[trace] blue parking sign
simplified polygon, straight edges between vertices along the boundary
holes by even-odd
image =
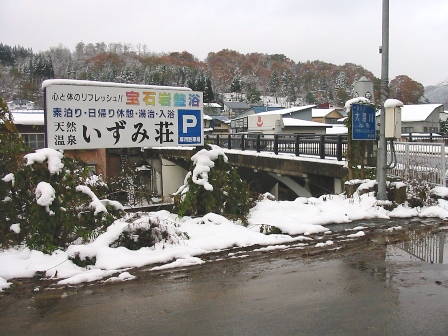
[[[192,145],[203,145],[203,132],[201,110],[194,110],[178,109],[178,143],[185,145],[191,144]]]
[[[376,125],[375,110],[373,106],[368,104],[352,104],[352,140],[376,140]]]

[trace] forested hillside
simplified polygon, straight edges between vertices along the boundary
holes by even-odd
[[[379,99],[379,81],[372,73],[361,66],[349,63],[342,65],[336,65],[316,60],[296,63],[283,54],[270,55],[258,53],[242,54],[236,51],[224,49],[218,52],[210,52],[205,60],[201,61],[187,51],[158,54],[152,52],[142,45],[135,46],[118,43],[107,44],[103,43],[87,44],[79,42],[73,51],[61,45],[44,52],[35,53],[31,50],[18,46],[11,47],[0,43],[0,85],[2,98],[7,101],[17,97],[35,101],[38,108],[43,108],[43,94],[41,90],[42,80],[53,78],[63,78],[141,84],[184,86],[204,92],[204,100],[221,102],[225,93],[233,92],[249,103],[260,103],[260,96],[284,97],[291,104],[314,104],[327,102],[337,105],[341,105],[350,98],[354,81],[364,75],[374,82],[376,99]],[[407,103],[420,102],[424,92],[423,86],[404,75],[391,80],[391,95]]]

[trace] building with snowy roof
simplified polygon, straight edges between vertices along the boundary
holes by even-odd
[[[308,105],[304,106],[296,106],[289,108],[270,111],[258,113],[257,115],[274,115],[279,114],[283,116],[285,118],[292,118],[305,120],[312,121],[312,109],[316,107],[316,105]]]
[[[220,115],[221,111],[222,111],[222,107],[220,104],[216,103],[203,103],[204,109],[204,114],[216,116]]]
[[[244,114],[251,113],[256,113],[252,110],[251,106],[244,102],[232,101],[224,101],[224,113],[223,111],[224,116],[228,116],[229,118],[233,118],[238,117]]]
[[[444,111],[443,104],[421,104],[417,105],[404,105],[401,109],[401,133],[424,133],[439,132],[440,128],[440,120],[443,115]]]
[[[10,111],[13,110],[34,110],[35,108],[35,103],[32,101],[31,101],[24,99],[15,99],[7,103],[7,106]]]
[[[247,132],[279,133],[302,134],[325,134],[325,129],[332,126],[324,123],[314,122],[312,119],[312,111],[317,105],[308,105],[306,106],[296,106],[289,108],[250,114],[233,119],[231,123],[232,132],[236,133]]]
[[[340,109],[334,108],[324,108],[326,109],[318,108],[313,108],[312,111],[312,121],[324,123],[329,124],[335,124],[340,123],[339,121],[343,116],[340,111]]]

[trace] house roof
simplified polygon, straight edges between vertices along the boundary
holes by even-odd
[[[230,119],[225,116],[211,116],[212,119],[221,120],[219,121],[226,122],[230,122]]]
[[[282,109],[271,111],[258,113],[258,115],[267,115],[278,114],[282,115],[299,111],[309,109],[313,109],[311,108],[316,107],[316,105],[309,105],[305,106],[297,106],[286,109]]]
[[[292,118],[281,118],[283,119],[283,123],[285,127],[297,126],[304,127],[322,127],[326,128],[331,127],[333,126],[328,124],[317,122],[309,121],[300,119]]]
[[[29,103],[33,103],[33,102],[26,99],[15,99],[7,103],[9,104],[14,103],[12,104],[21,105],[25,105]]]
[[[326,129],[326,134],[347,134],[348,132],[348,128],[344,125],[340,125],[334,124],[336,125],[332,125],[332,127]]]
[[[248,104],[244,102],[232,101],[225,101],[224,103],[228,108],[233,109],[251,109],[251,108]]]
[[[265,106],[251,105],[252,108],[257,114],[265,112],[273,111],[281,109],[285,109],[283,107],[279,106]]]
[[[42,110],[12,110],[11,112],[13,119],[14,124],[23,125],[38,125],[43,126],[45,121],[44,115],[44,111]]]
[[[212,117],[206,114],[203,115],[203,120],[212,120]]]
[[[404,105],[401,109],[401,121],[404,122],[422,121],[426,120],[435,109],[444,105],[442,104],[420,104],[416,105]]]
[[[221,108],[222,106],[220,104],[216,103],[203,103],[204,107],[213,108]]]
[[[314,109],[313,107],[312,112],[312,117],[314,118],[318,118],[325,117],[329,114],[338,109],[333,108],[323,109]]]

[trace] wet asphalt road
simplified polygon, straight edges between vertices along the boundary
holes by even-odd
[[[366,241],[349,251],[330,253],[305,259],[297,250],[278,252],[251,253],[247,258],[240,252],[239,258],[220,260],[216,256],[214,261],[184,269],[152,272],[143,269],[130,272],[138,275],[138,279],[122,283],[85,285],[81,287],[30,291],[36,283],[31,284],[21,293],[3,295],[0,299],[0,335],[401,335],[448,335],[448,265],[427,263],[417,260],[398,248],[384,245],[373,245]]]

